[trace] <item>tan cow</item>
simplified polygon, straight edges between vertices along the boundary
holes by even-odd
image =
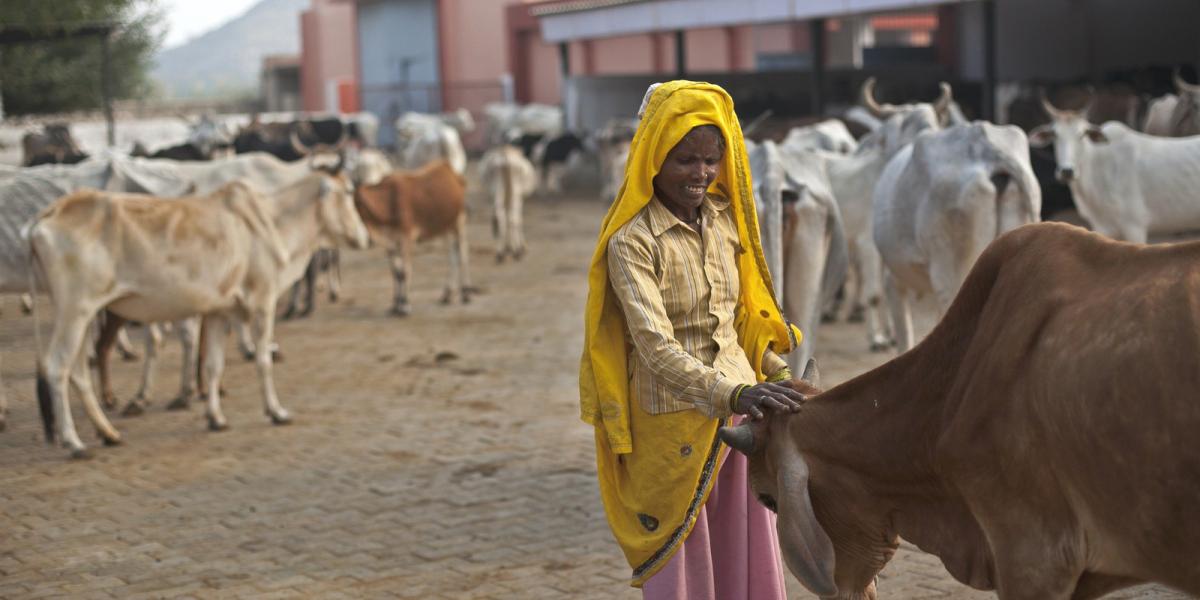
[[[523,154],[519,148],[505,144],[494,148],[486,153],[481,161],[481,183],[493,198],[493,232],[499,243],[495,260],[500,263],[510,256],[515,260],[521,259],[525,251],[525,241],[523,229],[523,201],[537,188],[537,173],[533,165]]]
[[[1049,223],[1024,226],[1000,237],[981,255],[942,321],[917,347],[880,367],[823,393],[801,381],[794,386],[811,396],[799,413],[721,431],[722,440],[750,455],[752,487],[765,504],[777,508],[780,545],[789,568],[811,590],[825,598],[875,598],[872,580],[894,554],[900,537],[939,557],[954,578],[977,589],[997,591],[1000,600],[1083,600],[1141,582],[1156,582],[1200,595],[1200,444],[1200,308],[1200,243],[1149,246],[1117,242],[1073,226]]]
[[[172,199],[91,191],[77,192],[54,203],[36,218],[29,233],[33,256],[54,303],[54,329],[41,360],[44,423],[51,438],[50,420],[57,411],[59,433],[75,458],[88,455],[75,430],[65,392],[68,378],[80,393],[91,420],[107,444],[119,443],[120,437],[99,408],[85,367],[78,362],[87,325],[99,310],[106,308],[121,318],[149,323],[205,315],[207,406],[208,426],[215,431],[228,426],[220,407],[219,391],[227,318],[234,317],[250,322],[255,332],[256,358],[266,413],[276,425],[290,422],[291,416],[279,403],[273,382],[270,343],[273,331],[275,302],[280,292],[300,277],[313,251],[320,245],[348,244],[363,248],[369,243],[367,231],[354,209],[350,186],[344,177],[314,173],[268,197],[241,182],[230,183],[207,197]]]
[[[415,243],[444,236],[450,236],[450,268],[442,303],[449,304],[457,294],[463,303],[469,302],[470,286],[469,282],[465,192],[464,182],[446,160],[438,159],[417,170],[392,172],[376,185],[358,187],[355,196],[355,205],[373,240],[387,248],[395,282],[392,315],[407,316],[411,310],[407,293],[408,274],[412,267]]]

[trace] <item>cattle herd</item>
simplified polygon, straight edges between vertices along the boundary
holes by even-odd
[[[824,597],[875,597],[874,578],[902,537],[939,556],[956,579],[1009,598],[1091,598],[1136,581],[1158,581],[1200,594],[1200,521],[1193,518],[1200,499],[1200,455],[1188,436],[1200,429],[1200,331],[1195,326],[1200,298],[1200,245],[1128,245],[1200,229],[1200,90],[1176,76],[1177,93],[1153,102],[1140,132],[1120,122],[1091,123],[1088,106],[1067,108],[1039,99],[1048,123],[1030,130],[965,119],[946,83],[934,101],[881,105],[867,79],[858,105],[847,116],[792,129],[778,140],[747,141],[764,252],[784,312],[806,332],[802,346],[787,357],[813,399],[799,416],[721,429],[726,443],[751,457],[755,491],[779,512],[780,540],[788,566],[806,586]],[[0,293],[49,293],[52,332],[39,346],[38,397],[47,439],[60,438],[75,458],[88,454],[73,425],[66,395],[72,389],[106,445],[122,441],[103,410],[114,407],[106,358],[128,320],[146,324],[146,359],[140,391],[124,410],[139,413],[149,390],[159,324],[171,324],[185,350],[177,409],[201,395],[210,429],[227,427],[220,404],[224,338],[233,329],[261,379],[264,413],[276,425],[291,421],[271,381],[276,300],[291,289],[284,318],[309,314],[317,276],[329,272],[331,297],[337,298],[337,247],[385,246],[394,280],[393,315],[407,315],[414,246],[427,239],[449,237],[449,273],[442,302],[468,302],[472,296],[466,223],[468,158],[461,137],[476,127],[474,114],[463,111],[403,115],[394,123],[398,145],[391,157],[373,146],[377,124],[368,116],[251,123],[233,135],[208,118],[198,120],[186,142],[154,150],[87,156],[62,125],[25,137],[26,168],[0,171]],[[597,170],[601,197],[612,199],[619,191],[637,120],[621,118],[586,136],[566,131],[556,106],[494,104],[483,111],[489,148],[478,161],[478,183],[491,202],[497,262],[520,259],[525,251],[522,204],[535,190],[557,193],[568,170],[588,162]],[[843,318],[866,321],[865,351],[899,350],[901,357],[828,392],[819,391],[812,366],[819,323]],[[1029,150],[1054,144],[1055,174],[1094,233],[1064,225],[1023,226],[1041,221],[1043,193]],[[914,333],[912,307],[927,297],[941,320],[923,341]],[[92,342],[102,390],[93,392],[87,361]],[[0,386],[0,428],[6,411]]]

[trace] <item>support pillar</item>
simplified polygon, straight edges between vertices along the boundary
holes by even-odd
[[[686,58],[686,36],[683,30],[675,31],[676,79],[684,79],[687,73]]]
[[[826,55],[826,21],[823,17],[809,21],[810,31],[811,67],[810,90],[812,111],[814,115],[820,115],[824,112],[825,102],[824,88]]]

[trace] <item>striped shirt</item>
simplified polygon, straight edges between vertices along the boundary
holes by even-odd
[[[736,256],[743,251],[727,199],[709,194],[701,206],[701,232],[696,232],[672,213],[656,198],[609,239],[607,256],[609,279],[626,319],[631,398],[650,414],[661,414],[695,408],[710,417],[729,417],[731,397],[741,384],[756,384],[756,374],[738,340],[734,323],[739,307],[740,285]],[[768,376],[787,365],[781,358],[768,350],[762,368]]]

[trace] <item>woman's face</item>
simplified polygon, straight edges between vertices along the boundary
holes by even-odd
[[[719,130],[714,127],[698,127],[686,134],[668,153],[659,172],[654,179],[654,187],[663,202],[685,209],[695,209],[701,206],[706,191],[716,178],[724,152],[723,143]]]

